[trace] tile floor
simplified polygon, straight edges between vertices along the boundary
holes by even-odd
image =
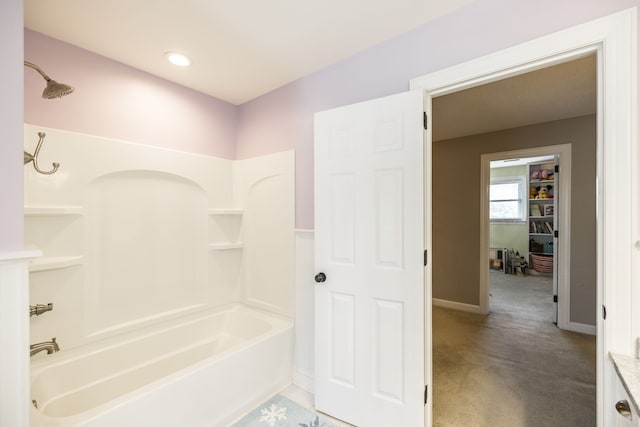
[[[290,385],[279,393],[279,394],[289,399],[303,407],[315,413],[318,413],[332,422],[338,427],[353,427],[352,425],[314,410],[314,401],[313,394],[293,384]]]

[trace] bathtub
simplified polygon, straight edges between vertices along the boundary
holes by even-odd
[[[225,426],[291,382],[293,325],[290,320],[241,305],[234,305],[222,311],[203,313],[142,331],[116,337],[78,349],[47,356],[31,363],[31,398],[38,403],[30,409],[31,427],[60,427],[75,426],[100,427],[157,426],[176,427]]]

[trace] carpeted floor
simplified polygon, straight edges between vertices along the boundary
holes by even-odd
[[[492,288],[492,312],[489,316],[479,315],[434,307],[433,312],[434,412],[434,426],[451,427],[489,426],[494,427],[544,426],[583,427],[596,425],[596,391],[595,387],[596,347],[595,337],[560,330],[549,321],[530,319],[537,311],[508,305],[510,300],[522,301],[515,292],[509,291],[516,297],[510,298],[501,292],[500,287]]]
[[[520,275],[504,274],[504,272],[491,270],[489,276],[490,302],[490,312],[509,315],[519,318],[548,322],[552,322],[554,306],[553,301],[553,279],[549,276]]]

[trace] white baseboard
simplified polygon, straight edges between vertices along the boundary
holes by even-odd
[[[479,314],[487,314],[482,311],[480,306],[440,299],[434,298],[432,300],[432,305],[435,306],[451,309],[468,312]]]
[[[596,326],[574,322],[568,322],[566,330],[574,332],[596,336],[597,334],[597,330]]]
[[[307,373],[303,372],[298,369],[294,367],[293,378],[293,383],[297,386],[306,391],[314,394],[314,378],[312,374]]]

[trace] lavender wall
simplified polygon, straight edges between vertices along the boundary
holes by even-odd
[[[468,6],[425,25],[237,107],[35,32],[25,29],[25,57],[44,68],[51,76],[76,86],[76,93],[60,100],[50,101],[39,98],[44,83],[33,70],[25,70],[25,122],[219,157],[242,159],[292,149],[296,149],[296,227],[313,229],[313,113],[323,110],[407,90],[409,79],[475,58],[572,26],[640,4],[640,0],[564,0],[559,3],[553,0],[477,0]]]
[[[201,93],[173,83],[39,33],[24,29],[25,42],[24,51],[25,59],[38,65],[55,80],[72,85],[77,90],[71,95],[57,100],[45,100],[40,97],[45,85],[44,81],[35,70],[25,68],[24,121],[34,124],[195,153],[229,159],[235,158],[237,107]]]
[[[553,0],[476,0],[474,3],[399,37],[395,38],[245,104],[240,107],[236,157],[240,159],[294,148],[296,152],[296,228],[313,228],[313,112],[408,90],[409,79],[512,46],[640,4],[640,0],[564,0],[560,2]]]
[[[0,56],[2,60],[0,67],[0,81],[4,83],[0,100],[0,127],[2,131],[0,145],[0,251],[10,252],[23,250],[23,204],[22,129],[23,115],[22,74],[23,40],[22,36],[23,6],[22,0],[8,0],[0,3]]]

